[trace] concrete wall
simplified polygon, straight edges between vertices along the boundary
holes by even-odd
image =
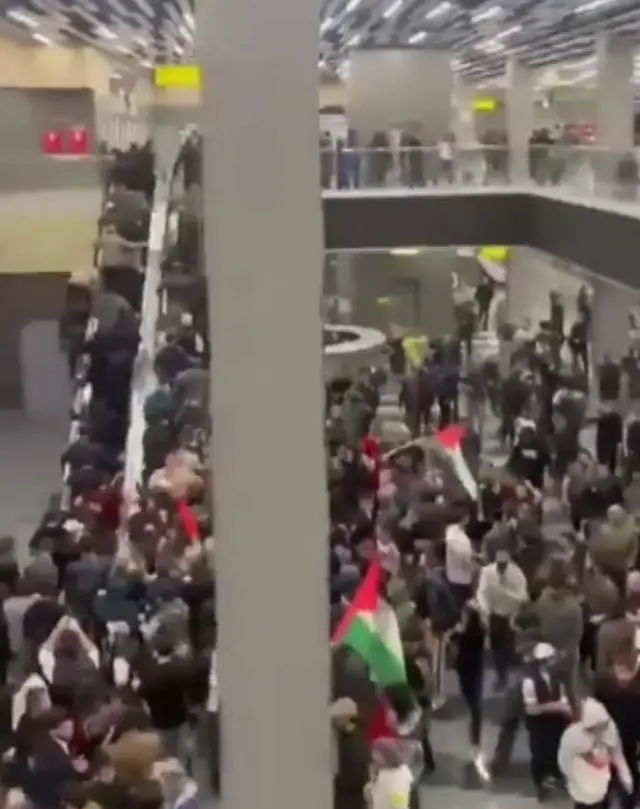
[[[399,255],[387,252],[357,252],[336,254],[334,268],[325,278],[325,292],[329,295],[338,295],[351,301],[353,323],[387,331],[392,324],[412,333],[426,333],[432,336],[440,336],[453,333],[453,297],[454,273],[459,284],[476,285],[479,278],[479,270],[475,259],[458,255],[454,249],[428,249],[413,255]]]
[[[0,369],[0,411],[25,410],[43,416],[49,412],[58,416],[64,394],[68,387],[57,342],[52,343],[51,338],[56,332],[55,326],[63,309],[68,273],[34,275],[0,274]],[[38,379],[45,367],[52,367],[51,374],[48,370],[42,379]],[[39,339],[44,335],[48,335],[46,340]],[[45,382],[54,386],[50,389]]]

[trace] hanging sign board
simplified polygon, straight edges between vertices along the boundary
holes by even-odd
[[[191,90],[201,90],[201,68],[197,65],[165,65],[156,67],[154,71],[154,82],[156,87],[164,89]]]

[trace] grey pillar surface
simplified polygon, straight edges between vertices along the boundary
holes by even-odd
[[[351,50],[349,57],[349,71],[346,82],[346,111],[349,125],[360,133],[363,140],[368,139],[375,130],[387,130],[395,127],[415,132],[427,141],[433,141],[444,136],[451,128],[451,109],[453,78],[450,52],[405,48]]]
[[[534,127],[534,94],[533,71],[512,56],[507,60],[507,79],[505,113],[507,134],[509,147],[509,166],[510,182],[518,184],[528,182],[530,178],[529,153],[529,139]]]
[[[602,34],[598,39],[596,45],[597,72],[596,93],[596,131],[598,144],[619,155],[633,148],[634,138],[634,86],[633,82],[634,64],[634,56],[637,43]]]
[[[318,4],[311,1],[206,0],[197,4],[198,44],[205,82],[203,98],[205,248],[211,340],[214,496],[215,500],[219,682],[221,698],[223,809],[326,809],[332,805],[329,712],[329,635],[328,628],[326,487],[323,436],[322,340],[319,310],[323,253],[318,162]]]
[[[595,156],[595,175],[599,190],[608,194],[616,184],[617,167],[622,157],[633,149],[634,141],[634,102],[635,88],[633,80],[636,43],[602,33],[596,41],[597,76],[596,87],[596,133],[600,150]]]
[[[607,355],[617,361],[628,349],[631,341],[629,316],[631,309],[638,304],[638,294],[631,291],[594,278],[592,282],[593,295],[592,306],[591,341],[593,359],[596,364],[600,364]]]

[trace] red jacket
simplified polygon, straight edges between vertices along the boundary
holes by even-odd
[[[379,489],[380,473],[382,462],[382,458],[379,439],[374,434],[369,434],[364,437],[362,444],[363,454],[373,462],[372,481],[375,492]]]

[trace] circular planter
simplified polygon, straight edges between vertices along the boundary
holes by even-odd
[[[353,376],[363,367],[375,365],[386,365],[387,359],[386,349],[387,343],[386,336],[377,330],[348,325],[328,324],[323,326],[324,332],[324,380],[328,381],[341,377]]]

